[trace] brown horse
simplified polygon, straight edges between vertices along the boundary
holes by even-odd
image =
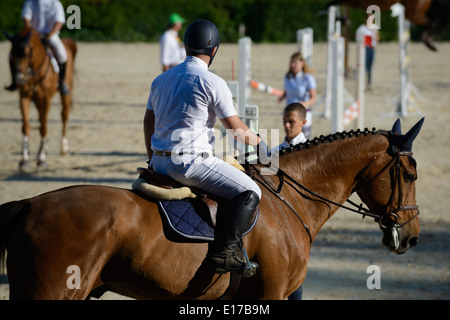
[[[165,235],[161,218],[154,200],[149,199],[135,191],[103,186],[71,186],[24,200],[6,203],[0,207],[0,263],[6,260],[11,299],[85,299],[93,290],[97,293],[109,290],[131,297],[145,299],[217,299],[225,293],[229,284],[229,274],[219,275],[212,273],[210,267],[204,260],[208,247],[207,243],[182,243],[169,241]],[[263,189],[259,219],[251,232],[244,237],[244,244],[250,259],[258,262],[260,267],[255,276],[243,279],[233,298],[252,299],[284,299],[299,287],[305,278],[311,245],[323,224],[334,214],[353,192],[357,193],[370,210],[355,211],[375,218],[383,233],[382,243],[391,251],[401,255],[418,243],[419,233],[418,208],[415,197],[416,163],[412,156],[412,142],[420,130],[423,119],[405,135],[401,135],[398,120],[391,132],[372,130],[345,132],[315,139],[280,152],[278,173],[274,175],[261,176],[259,172],[263,165],[249,165],[250,170]]]
[[[433,43],[433,35],[441,32],[450,17],[450,2],[446,0],[384,0],[380,1],[366,0],[336,0],[329,3],[328,5],[347,5],[351,7],[366,9],[372,5],[377,5],[381,10],[385,11],[389,10],[392,5],[399,2],[405,6],[405,17],[413,23],[419,26],[423,26],[424,30],[422,34],[422,40],[428,48],[433,51],[437,50]]]
[[[19,34],[13,37],[13,36],[6,34],[9,39],[12,43],[12,48],[10,54],[10,58],[15,67],[16,71],[15,77],[17,86],[19,87],[20,103],[23,124],[22,129],[23,138],[22,151],[22,159],[19,166],[21,171],[30,171],[29,141],[30,133],[30,127],[29,123],[30,119],[30,103],[33,101],[38,111],[40,126],[40,130],[41,142],[37,160],[38,166],[46,166],[47,130],[47,120],[51,105],[51,99],[58,89],[58,74],[52,67],[51,59],[46,47],[42,43],[39,33],[32,29],[29,33],[24,36]],[[67,52],[68,60],[67,59],[65,81],[72,93],[73,87],[74,60],[77,50],[76,44],[71,39],[62,39]],[[62,123],[61,154],[68,153],[67,125],[72,99],[71,95],[61,95],[62,105]]]

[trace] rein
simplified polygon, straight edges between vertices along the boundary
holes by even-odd
[[[280,195],[285,182],[293,188],[300,196],[313,201],[318,201],[302,193],[298,188],[302,189],[312,196],[318,199],[326,204],[331,208],[329,204],[331,204],[362,215],[364,219],[367,216],[375,219],[382,229],[398,232],[398,230],[416,218],[420,214],[418,205],[399,205],[402,201],[400,170],[401,165],[400,156],[410,156],[414,153],[407,151],[396,151],[394,156],[381,171],[376,174],[374,177],[363,184],[369,183],[379,177],[383,172],[389,168],[394,168],[394,186],[397,182],[399,195],[398,200],[398,205],[395,209],[393,203],[395,189],[392,193],[389,206],[390,210],[386,213],[382,215],[375,214],[367,208],[363,207],[362,203],[359,205],[348,199],[346,200],[352,207],[340,204],[324,197],[311,190],[295,180],[288,174],[279,168],[277,174],[280,182],[277,189],[273,188],[260,172],[250,164],[249,165],[256,172],[260,179],[257,180],[267,189],[284,203],[288,206],[288,207],[297,217],[304,227],[310,239],[312,245],[313,239],[309,228],[294,207]],[[397,214],[395,213],[408,210],[417,210],[417,214],[405,222],[400,224]],[[394,223],[390,226],[384,223],[387,219]],[[389,219],[392,216],[394,220]]]
[[[258,175],[259,176],[261,180],[256,180],[258,181],[267,189],[274,195],[279,199],[292,211],[303,226],[305,229],[308,235],[310,240],[310,244],[312,244],[313,240],[310,230],[308,226],[303,220],[300,215],[291,204],[280,195],[284,180],[283,177],[278,174],[278,176],[280,179],[280,184],[277,190],[274,189],[260,173],[254,167],[250,165]],[[303,196],[300,192],[299,195]],[[282,169],[279,169],[279,173],[280,171]],[[298,192],[297,188],[295,190]]]

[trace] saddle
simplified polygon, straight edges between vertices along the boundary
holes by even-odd
[[[161,175],[150,169],[144,168],[137,168],[140,177],[132,183],[132,189],[143,193],[156,201],[163,223],[164,231],[167,238],[172,241],[179,242],[212,242],[214,239],[214,231],[217,214],[222,211],[226,211],[227,200],[207,194],[195,188],[189,187],[182,184],[167,176]],[[246,231],[243,235],[247,234],[252,230],[256,223],[259,215],[259,207],[251,219]]]

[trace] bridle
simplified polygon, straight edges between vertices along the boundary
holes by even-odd
[[[46,69],[43,75],[38,78],[39,74],[40,74],[42,69],[45,67],[46,63],[49,58],[49,55],[46,51],[43,61],[37,69],[33,69],[32,62],[33,51],[33,47],[30,46],[28,56],[20,58],[22,57],[13,56],[14,58],[19,60],[23,59],[27,59],[27,64],[25,72],[20,66],[20,62],[17,62],[16,67],[16,74],[23,74],[23,84],[20,85],[23,86],[30,83],[30,87],[29,91],[34,91],[35,87],[39,85],[46,77],[49,71],[51,63],[52,62],[48,61]]]
[[[273,188],[269,182],[264,177],[253,165],[249,165],[259,178],[253,177],[258,181],[267,189],[284,203],[296,216],[305,228],[310,239],[312,245],[313,239],[309,228],[303,220],[300,215],[290,203],[282,197],[281,192],[285,183],[292,187],[300,196],[313,201],[319,201],[324,203],[331,209],[330,204],[360,214],[365,218],[366,216],[373,217],[383,231],[389,230],[392,234],[396,248],[398,248],[398,230],[416,218],[420,214],[418,205],[402,205],[402,189],[400,173],[400,169],[403,165],[400,160],[402,156],[412,156],[413,153],[409,151],[399,151],[394,147],[394,153],[393,158],[372,178],[360,184],[360,189],[377,178],[388,169],[393,171],[393,186],[397,185],[398,195],[397,207],[394,206],[394,196],[395,188],[390,197],[389,211],[382,215],[377,214],[364,207],[362,203],[358,205],[349,199],[345,200],[352,206],[343,205],[328,199],[320,195],[301,184],[281,169],[278,169],[277,174],[279,181],[277,189]],[[417,210],[417,213],[407,221],[400,223],[397,213],[403,211],[409,210]],[[309,196],[301,192],[298,188],[306,192]]]
[[[398,196],[397,207],[394,206],[394,192],[392,193],[389,206],[389,210],[377,221],[382,229],[389,229],[392,227],[383,223],[383,219],[393,217],[393,224],[398,230],[416,218],[419,214],[419,205],[402,205],[403,200],[402,197],[402,189],[401,182],[400,169],[402,166],[400,159],[401,156],[405,156],[409,157],[413,155],[413,153],[409,151],[397,151],[394,157],[382,171],[374,177],[371,181],[378,177],[392,162],[395,162],[393,166],[391,166],[391,170],[393,170],[393,185],[397,184]],[[417,213],[411,218],[404,222],[400,224],[399,219],[396,213],[403,211],[408,211],[410,210],[417,210]]]

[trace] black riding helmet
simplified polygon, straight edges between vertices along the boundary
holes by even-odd
[[[214,47],[219,47],[220,43],[220,38],[219,33],[215,25],[211,22],[207,20],[196,20],[188,26],[184,36],[184,42],[186,50],[187,55],[198,54],[203,54],[207,55],[211,58],[209,65],[211,64],[217,51],[217,49],[213,56],[212,52]]]

